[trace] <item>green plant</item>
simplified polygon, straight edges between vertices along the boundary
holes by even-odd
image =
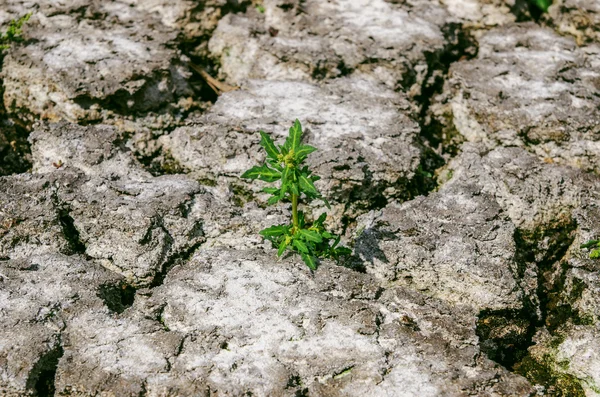
[[[549,10],[548,9],[552,3],[552,0],[529,0],[530,4],[537,6],[542,12],[546,12]]]
[[[600,240],[589,240],[589,241],[581,245],[580,248],[584,249],[590,249],[589,257],[592,259],[596,259],[600,258]]]
[[[308,155],[317,150],[315,147],[302,144],[302,126],[296,119],[289,131],[289,135],[282,146],[277,146],[265,132],[260,131],[261,138],[260,145],[266,150],[266,162],[262,165],[253,167],[240,177],[254,180],[258,179],[267,182],[275,182],[281,180],[280,188],[269,187],[262,190],[271,195],[267,204],[272,205],[280,201],[292,202],[292,216],[291,223],[272,226],[261,231],[260,234],[278,248],[279,258],[287,249],[299,253],[308,267],[314,271],[317,267],[319,258],[328,258],[337,259],[341,256],[350,254],[351,250],[345,247],[338,246],[341,238],[332,234],[325,229],[326,213],[321,214],[311,225],[307,222],[303,212],[298,210],[300,198],[306,202],[317,199],[322,200],[329,209],[329,204],[316,188],[314,182],[321,178],[311,173],[307,166],[302,166]]]
[[[22,35],[22,27],[25,22],[28,21],[32,14],[28,13],[20,18],[9,22],[9,26],[7,30],[4,34],[0,34],[0,50],[8,49],[13,42],[17,42],[22,40],[21,33]]]

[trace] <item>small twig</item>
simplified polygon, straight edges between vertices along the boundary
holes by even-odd
[[[205,69],[195,64],[190,62],[189,64],[192,68],[194,70],[200,75],[217,95],[221,95],[223,93],[236,90],[240,87],[238,87],[229,85],[221,82],[217,80],[208,74]]]

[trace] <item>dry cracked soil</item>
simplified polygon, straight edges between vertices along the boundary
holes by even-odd
[[[15,19],[31,12],[21,38],[0,55],[0,396],[400,396],[600,396],[600,262],[579,245],[600,236],[600,0],[555,0],[546,14],[523,0],[19,0],[1,0],[0,33]],[[263,160],[257,131],[264,130],[280,141],[296,117],[304,124],[306,142],[321,149],[310,156],[309,164],[321,178],[316,185],[331,201],[331,209],[315,203],[304,207],[309,220],[327,211],[329,226],[354,252],[340,263],[325,261],[312,273],[295,254],[279,259],[257,231],[290,218],[290,205],[267,206],[263,185],[239,179],[241,172]]]

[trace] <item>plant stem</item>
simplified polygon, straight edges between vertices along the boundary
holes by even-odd
[[[292,210],[293,222],[293,226],[296,230],[298,227],[298,208],[297,210],[298,204],[298,195],[294,194],[292,194]]]

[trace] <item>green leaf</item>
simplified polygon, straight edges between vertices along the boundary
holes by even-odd
[[[280,257],[288,246],[290,242],[287,238],[284,238],[280,244],[278,248],[278,251],[277,256]]]
[[[350,255],[352,254],[352,250],[346,247],[339,247],[334,250],[337,257],[338,256],[343,256]]]
[[[16,20],[11,20],[9,23],[9,27],[4,35],[0,34],[0,40],[8,43],[12,42],[21,41],[22,28],[23,24],[29,20],[32,14],[33,13],[29,13]],[[8,48],[10,45],[4,45],[2,46]]]
[[[300,190],[310,195],[317,195],[319,194],[316,188],[313,183],[305,174],[301,174],[299,177],[299,184]]]
[[[298,224],[300,228],[303,228],[305,224],[305,219],[304,212],[302,211],[298,211]]]
[[[304,240],[313,242],[318,243],[322,242],[322,238],[320,234],[314,231],[309,230],[305,229],[299,229],[297,232]]]
[[[303,241],[296,239],[293,240],[293,245],[302,253],[308,253],[309,251],[306,245]]]
[[[268,205],[272,205],[276,203],[282,199],[282,197],[278,196],[273,196],[269,198],[267,202]]]
[[[580,248],[590,248],[596,246],[600,241],[598,240],[591,240],[581,245]]]
[[[327,208],[330,209],[331,209],[331,207],[329,201],[323,197],[319,197],[324,203]]]
[[[289,190],[291,182],[290,181],[290,176],[293,170],[289,167],[285,166],[281,175],[282,184],[279,196],[282,200],[285,195],[285,193]]]
[[[309,145],[301,145],[298,149],[298,151],[295,151],[295,159],[299,162],[303,160],[307,155],[317,150],[318,149],[314,147]]]
[[[547,12],[550,5],[552,4],[552,0],[532,0],[532,1],[541,11],[546,12]]]
[[[261,236],[268,237],[274,237],[282,235],[287,234],[289,227],[290,226],[284,225],[275,225],[277,226],[272,226],[268,228],[264,229],[259,232]]]
[[[259,179],[268,182],[273,182],[278,180],[281,178],[281,174],[279,171],[271,169],[265,163],[261,166],[255,166],[245,172],[241,177],[254,180],[255,179]]]
[[[323,226],[324,223],[326,219],[327,215],[326,213],[322,213],[319,217],[314,223],[314,225]]]
[[[600,248],[596,248],[590,253],[589,257],[592,259],[596,259],[600,258]]]
[[[302,260],[303,260],[308,267],[312,270],[316,270],[317,268],[317,263],[314,257],[310,255],[303,253],[301,253]]]
[[[333,237],[335,236],[330,233],[326,231],[322,232],[322,237],[326,239],[330,239],[335,238]]]
[[[339,243],[341,239],[341,237],[339,236],[337,236],[334,242],[331,247],[331,249],[335,249],[336,247]]]
[[[296,119],[293,124],[289,131],[289,135],[287,139],[285,144],[288,150],[293,150],[295,154],[296,152],[300,151],[302,130],[301,125],[298,119]]]
[[[279,190],[278,188],[270,187],[266,187],[262,189],[263,192],[271,194],[279,194]]]
[[[280,152],[275,145],[274,141],[263,131],[260,131],[261,138],[260,145],[264,148],[267,153],[268,157],[274,160],[278,160],[278,156]]]

